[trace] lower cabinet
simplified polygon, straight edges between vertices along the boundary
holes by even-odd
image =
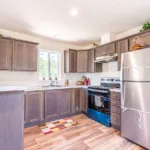
[[[25,94],[25,101],[24,105],[25,109],[25,114],[24,121],[25,119],[25,124],[29,124],[37,122],[44,120],[44,92],[29,92]]]
[[[57,97],[58,101],[58,113],[61,115],[70,114],[71,112],[71,90],[63,90],[59,92],[58,93]]]
[[[71,90],[58,90],[56,91],[46,91],[45,94],[45,118],[46,120],[51,119],[53,119],[60,116],[70,114],[71,112]]]
[[[81,96],[81,89],[75,89],[75,112],[81,112],[82,110],[82,104],[80,94]]]
[[[38,123],[45,120],[55,120],[58,118],[65,117],[68,115],[83,112],[87,113],[88,103],[88,98],[87,89],[82,89],[78,88],[76,89],[69,89],[57,90],[41,91],[29,92],[25,93],[24,108],[24,124],[27,125]]]
[[[82,104],[82,111],[85,113],[87,113],[88,105],[88,93],[87,89],[81,89],[80,94],[80,100]]]
[[[120,92],[112,92],[111,90],[111,123],[112,127],[113,127],[120,130],[121,126],[121,96]]]
[[[45,94],[45,119],[47,120],[48,119],[52,119],[59,116],[58,111],[58,106],[57,108],[58,104],[58,97],[57,96],[58,92],[56,91],[46,91]]]

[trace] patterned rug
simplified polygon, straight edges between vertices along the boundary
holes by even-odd
[[[75,122],[71,119],[69,118],[66,118],[62,119],[54,121],[44,123],[39,125],[39,126],[41,130],[44,134],[48,134],[62,130],[68,127],[70,127],[74,125],[77,125],[77,122]]]

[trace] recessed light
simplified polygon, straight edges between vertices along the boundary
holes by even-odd
[[[69,11],[72,16],[77,16],[78,14],[78,10],[75,8],[73,8]]]

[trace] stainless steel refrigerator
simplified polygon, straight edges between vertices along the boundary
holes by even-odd
[[[121,71],[121,123],[121,136],[126,138],[148,149],[150,149],[150,48],[140,50],[126,53],[122,54]]]

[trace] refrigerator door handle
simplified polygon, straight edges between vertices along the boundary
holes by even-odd
[[[139,118],[138,125],[140,129],[141,131],[142,129],[141,123],[142,117],[141,112],[139,111],[138,110],[139,116]]]

